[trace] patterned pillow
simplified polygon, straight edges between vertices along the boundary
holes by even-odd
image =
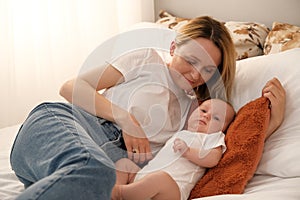
[[[228,21],[230,22],[225,22],[225,25],[228,29],[232,37],[236,50],[237,57],[236,59],[238,60],[256,56],[263,55],[263,49],[265,41],[265,39],[267,36],[269,32],[269,30],[266,25],[258,23],[250,22],[242,22]]]
[[[266,39],[264,46],[264,53],[265,55],[269,54],[276,53],[290,49],[300,47],[300,27],[295,26],[290,24],[277,22],[273,22],[272,29],[269,33]]]
[[[182,26],[187,23],[191,19],[185,18],[177,17],[167,12],[168,11],[161,10],[159,14],[160,19],[157,20],[156,23],[160,24],[168,28],[172,29],[177,30]]]
[[[263,46],[265,42],[265,39],[269,32],[269,30],[264,24],[245,22],[236,22],[233,21],[229,22],[223,22],[228,29],[232,37],[236,50],[236,59],[238,60],[259,55],[263,55]],[[175,16],[166,11],[162,10],[159,14],[159,19],[155,22],[171,29],[177,30],[185,24],[191,19],[185,18]]]

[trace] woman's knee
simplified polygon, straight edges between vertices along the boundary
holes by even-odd
[[[89,188],[91,190],[95,193],[101,194],[106,193],[105,196],[109,196],[112,189],[116,181],[116,171],[114,167],[110,162],[110,161],[105,158],[102,160],[91,158],[87,164],[76,170],[76,172],[72,173],[73,175],[77,176],[79,173],[80,177],[85,177],[85,181]],[[79,180],[78,181],[82,183],[83,179]]]
[[[103,161],[95,159],[92,156],[88,161],[83,164],[82,162],[78,163],[74,163],[70,165],[65,166],[57,170],[50,175],[40,180],[33,184],[29,187],[20,195],[18,199],[76,199],[88,199],[92,200],[101,199],[110,199],[111,192],[115,182],[115,171],[111,166],[107,165]]]

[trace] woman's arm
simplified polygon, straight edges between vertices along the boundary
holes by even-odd
[[[63,85],[60,90],[60,95],[64,97],[68,101],[82,108],[88,112],[99,117],[106,119],[113,122],[117,122],[119,117],[122,123],[122,119],[125,119],[128,114],[127,112],[114,106],[114,115],[112,109],[113,106],[111,102],[107,100],[104,96],[98,93],[100,90],[115,86],[118,82],[122,81],[123,77],[121,73],[113,67],[109,65],[108,67],[103,66],[98,68],[93,69],[84,73],[73,79],[69,80],[65,83]]]
[[[202,167],[209,168],[213,167],[217,165],[222,156],[222,147],[220,146],[212,149],[208,151],[207,152],[203,157],[200,157],[201,153],[199,148],[192,148],[188,147],[186,143],[182,140],[178,138],[177,137],[174,141],[174,143],[173,148],[175,152],[180,151],[178,152],[182,153],[182,156],[195,164]]]
[[[280,82],[277,78],[274,78],[267,82],[262,91],[262,95],[270,100],[270,104],[271,112],[269,125],[266,136],[266,139],[280,126],[284,119],[285,108],[286,98],[286,94],[285,90]]]
[[[92,114],[110,121],[117,123],[122,129],[123,136],[129,157],[133,159],[136,162],[144,163],[143,162],[152,158],[152,156],[149,142],[139,124],[133,115],[132,115],[125,110],[113,104],[101,94],[97,91],[115,86],[124,82],[124,78],[120,72],[112,66],[108,65],[93,69],[82,74],[75,78],[64,83],[60,90],[60,95],[64,97],[68,101],[82,108]],[[133,156],[132,149],[138,147],[140,153]]]

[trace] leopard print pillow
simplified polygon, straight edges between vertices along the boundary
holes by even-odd
[[[300,27],[293,25],[285,23],[275,22],[273,22],[272,29],[269,33],[266,39],[264,46],[264,53],[265,55],[279,52],[291,49],[300,47]]]
[[[177,17],[173,15],[166,11],[162,10],[161,12],[160,10],[159,17],[160,19],[157,20],[156,23],[160,24],[168,28],[172,29],[177,30],[182,26],[187,23],[190,19],[189,18],[185,18]]]
[[[242,22],[228,21],[230,22],[225,22],[225,25],[229,31],[232,37],[235,47],[237,56],[236,59],[239,60],[247,58],[256,56],[263,55],[263,49],[265,41],[265,39],[267,36],[269,32],[269,30],[266,25],[260,23],[252,22]]]

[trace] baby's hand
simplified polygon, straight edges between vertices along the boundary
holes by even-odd
[[[186,143],[182,140],[178,138],[177,138],[174,140],[173,149],[176,154],[177,151],[181,153],[183,155],[181,156],[185,156],[185,155],[189,150],[189,148]]]

